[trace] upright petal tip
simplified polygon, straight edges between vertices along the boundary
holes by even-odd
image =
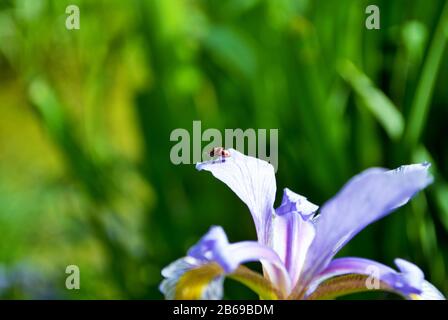
[[[195,167],[199,172],[207,167],[205,166],[217,164],[224,163],[228,160],[226,159],[234,156],[237,151],[231,148],[226,150],[222,148],[214,148],[217,149],[221,149],[224,153],[225,151],[226,155],[221,155],[217,154],[214,156],[220,156],[217,158],[206,161],[196,163]]]
[[[224,151],[226,153],[213,160],[196,164],[197,169],[211,172],[213,176],[227,185],[248,207],[254,220],[258,238],[262,244],[267,244],[269,241],[269,230],[271,226],[271,222],[276,189],[275,172],[273,166],[265,161],[251,156],[247,156],[233,149],[229,149]]]
[[[248,161],[252,161],[258,165],[270,169],[274,172],[274,167],[268,162],[264,160],[248,155],[246,155],[232,148],[223,150],[228,154],[225,156],[216,155],[217,158],[206,161],[196,163],[195,168],[199,171],[206,169],[211,165],[216,166],[230,162],[236,162],[241,164]]]
[[[284,192],[281,205],[276,210],[277,215],[283,215],[292,212],[296,212],[300,214],[304,220],[313,215],[318,209],[319,207],[307,200],[307,198],[294,192],[288,188],[284,188]]]

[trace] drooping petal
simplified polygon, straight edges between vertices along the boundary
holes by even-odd
[[[285,188],[282,202],[279,208],[276,209],[276,216],[273,222],[273,241],[272,239],[273,248],[282,260],[290,276],[293,286],[299,279],[300,273],[302,269],[308,249],[315,235],[315,229],[313,223],[308,219],[317,211],[318,207],[310,202],[304,197],[297,194]]]
[[[413,264],[409,262],[402,259],[395,259],[395,263],[401,273],[390,273],[381,278],[387,283],[393,284],[394,288],[406,294],[420,294],[422,291],[422,287],[424,279],[424,275],[420,268]]]
[[[307,290],[306,295],[307,298],[335,297],[348,292],[359,292],[373,290],[381,290],[393,292],[402,296],[408,299],[444,299],[442,294],[432,285],[424,279],[423,272],[415,265],[407,261],[400,259],[396,259],[395,263],[400,271],[397,271],[383,264],[367,259],[349,257],[351,258],[339,258],[332,261],[324,271],[314,278]],[[355,277],[361,275],[366,277]]]
[[[323,270],[339,250],[361,230],[371,223],[383,217],[396,208],[403,205],[414,195],[429,184],[432,180],[428,173],[429,164],[416,164],[401,167],[395,170],[388,171],[376,168],[367,170],[351,179],[336,196],[327,202],[322,208],[316,222],[316,235],[308,253],[304,269],[304,276],[308,281],[316,274]]]
[[[167,300],[215,300],[222,299],[223,295],[223,286],[224,278],[228,277],[243,284],[251,289],[259,295],[261,299],[270,300],[276,300],[283,295],[274,287],[272,283],[259,274],[243,266],[239,266],[232,274],[225,274],[224,270],[216,263],[209,263],[196,265],[196,263],[190,261],[192,257],[185,257],[174,262],[164,269],[163,275],[166,277],[162,282],[159,288]],[[186,268],[187,264],[190,267]]]
[[[284,295],[290,292],[291,288],[291,283],[288,274],[276,252],[270,248],[255,241],[246,241],[230,244],[224,231],[221,227],[213,226],[200,240],[200,241],[189,250],[187,257],[177,261],[163,270],[162,275],[166,278],[160,287],[162,292],[169,298],[176,295],[172,288],[178,288],[180,280],[189,281],[189,284],[193,283],[189,279],[196,279],[193,281],[202,285],[192,285],[198,290],[183,289],[182,297],[186,295],[185,290],[190,290],[188,294],[195,294],[200,297],[211,296],[210,292],[205,289],[211,281],[216,281],[220,284],[218,277],[227,274],[234,273],[241,264],[253,261],[261,261],[268,278],[279,291]],[[210,267],[204,268],[207,264],[207,266],[213,265],[218,266],[219,270]],[[213,292],[219,292],[216,288]],[[201,296],[197,293],[201,290]]]
[[[265,161],[252,157],[244,155],[233,149],[229,149],[230,156],[197,164],[196,169],[210,171],[214,176],[223,182],[248,206],[253,218],[260,243],[267,245],[270,243],[270,231],[273,215],[273,204],[275,199],[276,185],[274,169],[272,165]]]
[[[276,269],[284,269],[282,262],[274,250],[255,241],[244,241],[230,244],[222,227],[218,226],[212,226],[206,234],[189,250],[187,255],[200,261],[209,262],[217,262],[224,270],[227,273],[233,272],[240,264],[253,261],[263,261],[267,265],[274,265]]]
[[[443,295],[434,285],[429,282],[425,280],[422,285],[422,292],[418,295],[411,295],[411,299],[418,300],[446,300],[446,299]]]
[[[189,249],[187,255],[196,259],[200,261],[208,262],[209,261],[222,260],[223,269],[229,262],[222,258],[222,251],[226,250],[229,245],[228,239],[226,234],[222,227],[216,226],[212,226],[204,236],[193,246]]]
[[[173,262],[162,270],[162,275],[165,279],[160,283],[159,289],[167,300],[183,299],[218,300],[223,298],[223,282],[224,278],[222,269],[214,265],[205,265],[201,262],[191,257],[184,257]]]

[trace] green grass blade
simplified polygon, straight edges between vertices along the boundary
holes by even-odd
[[[407,123],[404,139],[408,147],[411,149],[416,146],[422,133],[426,120],[434,87],[438,72],[442,59],[448,36],[448,0],[445,5],[428,52],[427,57],[423,66],[422,73],[418,83],[417,88]]]
[[[401,137],[404,127],[404,121],[401,114],[391,100],[379,89],[373,84],[371,80],[350,61],[346,61],[340,65],[340,74],[350,85],[358,97],[360,98],[361,106],[367,108],[383,127],[391,139],[395,140]]]

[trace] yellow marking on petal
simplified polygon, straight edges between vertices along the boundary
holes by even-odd
[[[416,294],[409,294],[410,299],[413,300],[422,300],[421,296],[420,296]]]
[[[217,263],[210,263],[190,270],[180,277],[175,290],[175,300],[197,300],[202,298],[204,290],[205,290],[211,281],[220,276],[224,276],[224,271]],[[275,300],[282,296],[280,294],[275,288],[271,282],[258,273],[253,271],[248,268],[240,265],[235,272],[227,275],[230,278],[243,284],[258,294],[261,299],[270,300]]]
[[[175,300],[196,300],[201,299],[203,292],[207,287],[212,280],[221,275],[223,275],[224,271],[218,264],[214,263],[210,263],[188,271],[183,274],[180,278],[176,286],[175,295]]]

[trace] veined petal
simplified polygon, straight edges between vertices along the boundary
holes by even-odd
[[[166,278],[162,283],[160,288],[167,298],[178,296],[173,288],[179,288],[179,281],[187,281],[189,285],[197,289],[182,289],[182,297],[195,295],[199,298],[206,296],[218,297],[217,294],[211,295],[209,290],[205,289],[211,282],[216,280],[218,284],[223,282],[218,278],[223,275],[234,273],[241,264],[252,261],[259,261],[261,262],[269,280],[272,282],[276,289],[284,295],[288,294],[291,289],[291,283],[288,274],[276,252],[270,248],[255,241],[246,241],[230,244],[224,231],[221,227],[213,226],[188,252],[188,256],[175,262],[162,271],[162,275]],[[211,267],[201,268],[206,265],[215,265],[215,269]],[[219,293],[216,287],[212,292]],[[194,278],[198,276],[201,280]],[[180,286],[184,288],[185,284]],[[200,271],[192,271],[197,269]],[[194,279],[193,283],[190,279]]]
[[[349,292],[357,292],[373,290],[381,290],[394,292],[408,299],[444,299],[442,294],[432,285],[424,279],[423,272],[415,265],[407,261],[400,259],[395,259],[399,272],[383,264],[367,259],[349,257],[351,258],[341,258],[333,260],[324,271],[314,278],[307,290],[306,297],[310,298],[333,297]],[[366,277],[355,277],[361,275]],[[335,279],[332,284],[331,279]],[[343,277],[347,275],[351,277]],[[330,286],[326,285],[330,282]]]
[[[351,179],[336,196],[327,202],[322,208],[316,222],[316,236],[309,250],[304,269],[305,277],[307,281],[326,267],[336,253],[361,230],[371,223],[383,217],[396,208],[403,205],[414,195],[429,184],[432,180],[428,173],[429,164],[416,164],[401,167],[395,170],[388,171],[376,168],[367,170]]]
[[[293,286],[299,279],[300,273],[304,264],[306,255],[309,247],[315,235],[315,229],[313,223],[307,220],[317,211],[318,207],[310,202],[304,197],[297,194],[288,189],[285,189],[281,206],[276,209],[276,215],[273,222],[273,241],[272,239],[273,248],[278,254],[282,260],[290,276]]]
[[[248,206],[253,218],[260,243],[267,245],[270,243],[270,231],[273,214],[273,204],[275,199],[276,185],[274,169],[268,162],[252,157],[244,155],[233,149],[229,149],[230,157],[223,157],[219,159],[196,164],[196,169],[209,171],[217,178],[223,182]]]

